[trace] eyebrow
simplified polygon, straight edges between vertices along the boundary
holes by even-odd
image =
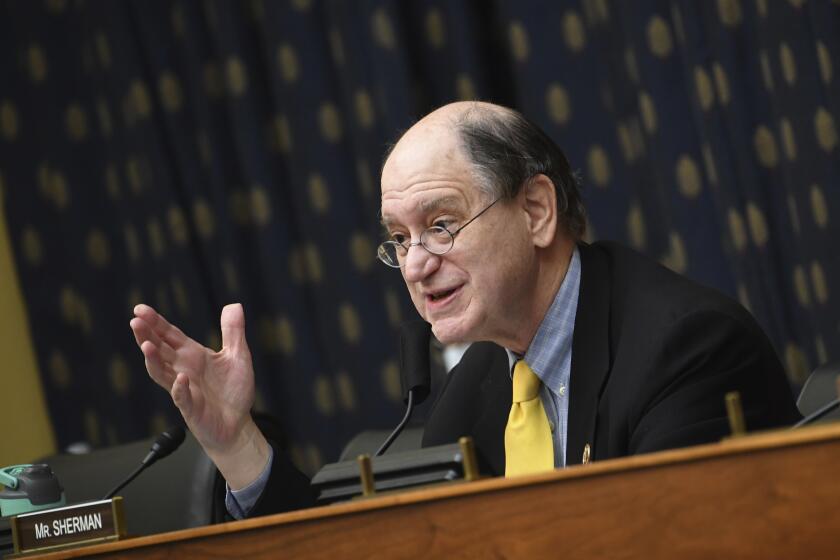
[[[434,199],[421,201],[420,206],[422,211],[427,212],[437,209],[442,206],[445,206],[457,202],[457,198],[453,196],[446,196],[444,197],[436,198]]]
[[[427,213],[448,205],[457,204],[458,198],[454,196],[445,196],[442,197],[421,201],[419,205],[422,212]],[[386,216],[382,216],[380,219],[380,224],[387,230],[388,226],[393,222]]]

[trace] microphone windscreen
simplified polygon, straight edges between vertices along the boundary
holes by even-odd
[[[424,321],[412,321],[402,325],[401,331],[400,344],[401,377],[404,401],[407,403],[409,391],[414,390],[414,404],[421,404],[429,395],[431,382],[430,375],[429,350],[429,344],[432,326]]]
[[[185,438],[185,431],[182,426],[178,425],[169,428],[160,434],[152,445],[152,449],[157,459],[163,458],[171,453],[179,447],[183,442]]]

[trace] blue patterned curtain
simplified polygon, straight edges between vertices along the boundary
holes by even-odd
[[[428,109],[455,99],[484,99],[515,106],[546,129],[565,150],[583,180],[590,217],[590,237],[622,240],[677,270],[740,299],[768,331],[796,386],[815,365],[839,357],[840,307],[833,289],[840,275],[837,216],[840,209],[837,120],[840,115],[840,3],[825,1],[566,0],[561,2],[233,0],[116,1],[6,0],[0,7],[0,185],[52,418],[61,445],[82,440],[101,446],[145,436],[177,416],[167,397],[149,381],[127,325],[134,303],[149,302],[196,339],[218,347],[218,314],[225,302],[243,301],[257,374],[259,407],[279,417],[287,428],[295,458],[306,471],[335,458],[340,445],[361,428],[391,426],[400,412],[395,326],[413,313],[398,275],[373,259],[378,238],[378,173],[385,146]]]

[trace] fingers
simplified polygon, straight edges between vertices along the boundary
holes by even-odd
[[[156,334],[148,323],[143,319],[136,317],[130,321],[130,326],[133,332],[137,345],[140,346],[147,341],[153,344],[159,350],[162,360],[166,362],[173,363],[176,358],[176,353],[170,345],[166,343]]]
[[[169,392],[175,379],[175,373],[170,364],[162,359],[159,348],[149,341],[144,341],[140,346],[141,351],[144,355],[146,368],[153,380]]]
[[[161,315],[148,305],[144,304],[138,304],[134,309],[135,316],[143,319],[162,340],[170,344],[173,348],[177,348],[191,340],[182,331],[170,323]]]
[[[240,349],[247,350],[247,344],[245,336],[245,322],[244,309],[240,303],[226,305],[222,310],[220,322],[221,326],[223,347],[235,352]]]

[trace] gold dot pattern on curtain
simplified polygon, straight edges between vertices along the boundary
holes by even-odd
[[[388,361],[383,365],[380,373],[381,383],[388,398],[395,402],[399,402],[402,397],[401,392],[401,385],[398,364],[394,361]]]
[[[49,358],[48,365],[48,369],[51,380],[55,387],[59,389],[66,389],[71,386],[73,376],[66,358],[59,350],[53,350]]]
[[[558,83],[553,83],[548,88],[546,96],[546,102],[549,114],[553,120],[559,124],[564,124],[568,122],[571,116],[571,108],[568,93],[562,85]]]
[[[797,158],[797,148],[794,130],[790,120],[784,117],[780,120],[779,125],[782,142],[782,150],[787,160],[791,162],[795,161]]]
[[[293,46],[289,44],[283,44],[278,48],[277,57],[281,75],[284,81],[291,84],[297,81],[299,76],[299,65],[297,56]]]
[[[816,42],[820,73],[821,78],[824,83],[828,84],[832,81],[833,67],[831,56],[827,47],[821,40]]]
[[[7,141],[14,141],[16,138],[18,133],[19,121],[17,110],[10,100],[0,100],[0,134],[2,134],[3,139]]]
[[[467,74],[459,74],[456,78],[456,91],[457,99],[462,101],[469,100],[473,100],[478,98],[477,91],[472,79]]]
[[[310,202],[313,209],[317,214],[324,214],[329,210],[330,200],[329,190],[323,177],[318,173],[314,173],[310,175],[308,182],[308,187]]]
[[[712,67],[712,73],[714,78],[715,90],[718,98],[723,106],[727,106],[729,104],[731,96],[729,82],[726,72],[723,67],[719,62],[715,62]]]
[[[370,94],[365,90],[360,90],[356,92],[354,99],[355,116],[360,127],[364,129],[368,129],[375,123],[375,117],[374,104]]]
[[[833,152],[837,144],[837,132],[833,116],[823,107],[819,107],[816,112],[814,118],[814,126],[815,132],[819,146],[826,152]]]
[[[529,51],[529,40],[525,28],[521,22],[514,21],[509,25],[508,35],[511,46],[513,56],[516,61],[521,63],[528,59]]]
[[[331,143],[335,143],[342,139],[343,129],[341,117],[336,106],[333,103],[327,102],[322,105],[318,115],[318,122],[319,128],[324,139]]]
[[[172,112],[176,112],[180,110],[183,104],[183,97],[182,88],[178,79],[172,72],[167,71],[160,76],[158,88],[161,103],[165,110]]]
[[[651,97],[647,92],[641,90],[638,100],[640,113],[642,118],[642,122],[647,133],[652,134],[656,132],[657,126],[657,120],[656,109]]]
[[[718,0],[718,14],[721,22],[725,25],[731,27],[739,25],[742,19],[742,14],[740,0]]]
[[[562,31],[565,44],[568,49],[573,52],[579,52],[583,50],[586,44],[586,34],[582,19],[576,11],[570,10],[564,14],[562,21]]]
[[[610,181],[611,173],[609,158],[604,148],[600,145],[595,145],[590,148],[587,159],[588,169],[589,175],[594,184],[599,187],[606,187]]]
[[[226,60],[225,67],[225,77],[227,90],[230,95],[234,97],[241,97],[246,93],[248,86],[248,75],[244,64],[241,59],[235,56],[231,56]]]
[[[645,250],[647,237],[644,215],[639,205],[634,205],[630,207],[627,218],[627,225],[629,241],[634,248],[641,250]]]
[[[364,273],[370,271],[376,260],[375,255],[375,248],[369,237],[363,233],[354,233],[350,239],[350,253],[352,261],[357,271]]]
[[[273,150],[286,154],[290,153],[292,146],[292,140],[291,129],[287,115],[279,114],[274,116],[270,126],[271,145]]]
[[[37,44],[32,44],[29,48],[27,54],[27,64],[30,77],[33,82],[38,83],[44,82],[46,80],[48,72],[48,67],[46,57],[43,48]]]
[[[373,13],[371,17],[371,25],[373,29],[374,37],[377,44],[384,49],[391,50],[396,47],[396,37],[394,27],[390,17],[383,8],[377,8]]]
[[[795,58],[789,45],[783,42],[779,47],[779,53],[780,65],[782,69],[782,75],[785,82],[790,86],[794,86],[796,82],[797,74]]]
[[[682,154],[677,162],[676,171],[676,178],[678,187],[681,194],[689,199],[696,199],[701,192],[702,184],[699,168],[691,156],[687,154]]]
[[[656,56],[660,58],[665,58],[669,56],[673,49],[673,41],[671,31],[665,19],[658,15],[650,18],[647,28],[648,45],[651,52]]]
[[[427,11],[426,15],[425,24],[427,41],[432,48],[437,49],[441,49],[446,44],[446,33],[442,14],[438,8],[432,8]]]

